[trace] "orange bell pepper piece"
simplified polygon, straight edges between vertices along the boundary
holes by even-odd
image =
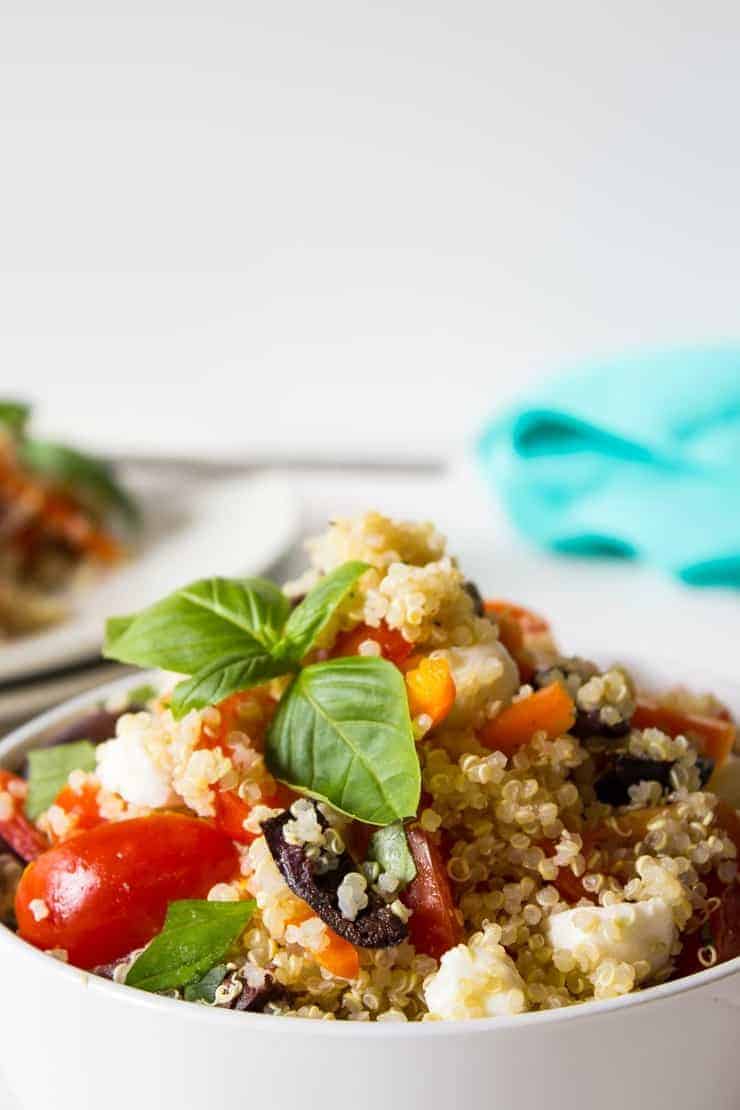
[[[477,735],[485,746],[511,755],[530,742],[535,732],[543,731],[550,740],[568,732],[575,720],[575,706],[572,699],[561,684],[556,682],[507,707],[484,725]]]
[[[456,693],[456,688],[448,662],[443,658],[432,659],[425,657],[419,660],[417,665],[406,672],[405,677],[410,713],[413,718],[423,715],[430,717],[433,727],[441,723],[450,712],[454,704]]]
[[[325,925],[327,940],[327,944],[318,952],[312,953],[317,963],[337,977],[351,980],[357,978],[360,968],[359,954],[357,948]],[[300,907],[286,925],[299,925],[310,918],[316,916],[315,912],[307,903],[302,902]]]

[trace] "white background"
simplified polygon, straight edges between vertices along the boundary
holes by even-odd
[[[3,389],[39,399],[44,427],[102,446],[247,454],[428,456],[466,441],[489,411],[528,380],[574,357],[644,344],[738,335],[740,10],[734,2],[665,0],[563,2],[247,0],[49,4],[0,2],[0,382]]]
[[[393,4],[294,0],[41,5],[0,3],[0,390],[35,398],[42,428],[103,449],[257,458],[410,460],[460,454],[489,413],[541,374],[579,357],[647,344],[737,337],[740,282],[739,6],[722,2],[520,3],[413,0]],[[372,503],[402,514],[436,516],[482,587],[550,611],[571,647],[678,656],[732,671],[740,644],[738,595],[686,591],[642,568],[557,561],[529,551],[490,510],[471,481],[441,488],[302,477],[299,496],[312,526],[328,511],[356,511]]]

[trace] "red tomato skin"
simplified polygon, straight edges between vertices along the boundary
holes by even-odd
[[[449,879],[441,852],[422,828],[415,824],[407,828],[407,837],[417,870],[416,878],[411,882],[402,897],[404,904],[413,911],[409,921],[410,939],[418,951],[438,959],[448,950],[460,942],[462,934],[453,899]]]
[[[238,854],[230,838],[203,820],[175,814],[162,814],[105,824],[81,833],[45,852],[25,870],[17,890],[15,906],[20,936],[41,949],[60,948],[67,950],[71,964],[87,969],[122,957],[147,943],[162,927],[169,902],[185,898],[204,898],[213,884],[230,879],[238,872]],[[38,922],[29,908],[33,899],[43,900],[50,914]]]
[[[414,645],[405,639],[399,630],[389,628],[385,622],[381,622],[379,628],[372,628],[363,624],[348,632],[340,634],[331,653],[331,657],[344,657],[358,654],[360,645],[365,641],[369,640],[373,641],[379,645],[383,657],[399,667],[412,653]]]

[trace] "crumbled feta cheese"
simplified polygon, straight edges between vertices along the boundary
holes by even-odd
[[[508,703],[519,687],[519,679],[517,669],[505,647],[495,637],[495,631],[491,625],[482,641],[465,647],[453,647],[435,652],[433,656],[444,657],[448,662],[455,685],[456,694],[454,706],[447,719],[449,725],[460,727],[476,724],[479,720],[495,702]]]
[[[425,984],[425,997],[430,1013],[445,1020],[457,1020],[518,1014],[528,1009],[524,983],[512,960],[501,945],[491,942],[484,932],[472,938],[469,945],[461,944],[449,950],[442,958],[439,970]]]
[[[364,875],[357,872],[349,872],[342,881],[337,890],[338,903],[340,911],[347,920],[354,921],[360,911],[367,907],[368,903],[367,888],[367,881]]]
[[[149,714],[127,715],[119,720],[117,737],[99,745],[96,752],[97,760],[97,777],[104,788],[123,797],[128,803],[156,808],[171,804],[176,800],[171,789],[169,770],[158,761],[151,747],[147,742],[149,737],[148,720],[139,726],[138,718],[149,718]]]
[[[647,974],[654,974],[668,962],[676,935],[671,907],[661,898],[654,897],[642,902],[613,904],[608,906],[580,907],[553,915],[548,921],[548,938],[554,950],[564,950],[573,954],[585,973],[593,972],[603,960],[609,959],[634,965],[647,965]]]

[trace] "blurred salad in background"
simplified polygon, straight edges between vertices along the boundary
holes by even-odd
[[[134,500],[118,481],[111,463],[62,444],[39,439],[29,433],[30,407],[17,401],[0,400],[0,639],[23,635],[64,618],[70,589],[92,581],[127,556],[138,520],[138,510]]]

